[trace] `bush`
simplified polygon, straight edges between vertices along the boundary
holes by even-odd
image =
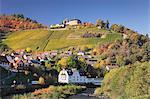
[[[50,86],[47,88],[39,89],[34,91],[34,92],[22,95],[15,95],[14,94],[13,99],[50,99],[48,98],[57,99],[64,98],[67,96],[65,95],[70,95],[75,94],[85,89],[87,87],[80,86],[70,85],[67,85],[63,86]]]
[[[99,33],[86,33],[81,36],[84,38],[94,38],[95,37],[100,38],[101,36],[101,34]]]
[[[20,90],[21,89],[26,89],[26,86],[22,85],[18,85],[17,84],[16,89]]]

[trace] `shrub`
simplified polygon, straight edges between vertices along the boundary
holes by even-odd
[[[13,99],[50,99],[48,98],[57,99],[64,98],[67,96],[65,95],[70,95],[75,94],[83,90],[84,88],[85,90],[85,87],[72,85],[66,85],[64,86],[50,86],[47,88],[39,89],[34,91],[34,92],[22,95],[15,95],[14,94]]]

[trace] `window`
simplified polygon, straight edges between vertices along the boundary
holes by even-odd
[[[66,74],[62,73],[61,75],[61,79],[64,80],[66,80]]]

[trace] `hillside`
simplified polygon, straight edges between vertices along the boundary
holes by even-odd
[[[38,46],[40,48],[37,50],[43,50],[60,49],[72,46],[89,45],[93,46],[97,44],[98,43],[111,42],[116,40],[117,39],[121,39],[121,34],[117,33],[110,33],[109,31],[105,30],[99,30],[95,28],[91,28],[87,29],[81,29],[74,31],[76,30],[63,30],[59,31],[43,30],[42,29],[36,30],[29,30],[19,31],[12,33],[4,40],[4,44],[8,45],[10,48],[15,49],[21,49],[29,47],[33,49],[35,51]],[[81,38],[81,35],[87,31],[91,31],[100,32],[106,34],[106,38]]]
[[[94,59],[98,60],[90,66],[92,67],[90,69],[85,60],[81,60],[77,61],[74,55],[64,59],[64,56],[60,56],[60,53],[67,51],[60,51],[55,58],[56,64],[54,65],[54,69],[59,72],[63,68],[80,68],[84,69],[89,75],[94,74],[104,77],[104,79],[101,88],[96,89],[95,94],[98,96],[104,95],[109,97],[113,99],[133,99],[148,98],[149,92],[149,79],[150,72],[149,68],[150,54],[150,40],[148,35],[144,35],[140,34],[121,25],[114,24],[109,28],[103,28],[99,29],[99,26],[89,27],[81,27],[74,29],[59,30],[59,29],[48,30],[42,29],[22,30],[13,32],[8,35],[0,44],[4,45],[14,50],[21,49],[30,48],[34,51],[47,51],[52,50],[67,49],[69,47],[73,47],[80,52],[81,50],[86,52],[86,47],[88,47],[92,53],[89,55],[94,56]],[[60,58],[59,62],[57,58]],[[79,49],[83,47],[83,49]]]
[[[15,14],[13,15],[1,15],[0,18],[0,33],[5,33],[5,32],[7,33],[8,32],[20,30],[31,29],[44,28],[45,26],[41,24],[36,21],[24,16],[25,15],[19,14]]]
[[[104,79],[102,87],[97,89],[95,92],[96,95],[100,95],[103,94],[107,96],[111,97],[111,99],[149,99],[150,97],[150,88],[149,84],[150,76],[150,64],[149,62],[146,62],[142,63],[137,63],[131,66],[128,66],[114,69],[109,72],[111,73],[106,74],[105,78]]]
[[[34,20],[24,16],[23,14],[15,14],[11,15],[0,15],[0,52],[6,50],[4,49],[9,49],[9,47],[1,41],[6,38],[7,35],[9,35],[9,33],[16,31],[25,30],[29,30],[42,28],[46,28],[47,27],[43,25]]]
[[[99,43],[103,43],[112,42],[116,40],[116,39],[120,39],[122,38],[121,34],[117,33],[111,33],[110,31],[106,30],[99,29],[94,27],[94,28],[79,29],[75,30],[59,30],[55,31],[39,29],[40,30],[27,30],[14,32],[9,35],[4,41],[3,43],[9,46],[10,48],[15,49],[21,49],[29,47],[34,50],[38,50],[35,48],[39,47],[38,51],[39,50],[44,51],[54,49],[61,49],[66,48],[72,46],[81,46],[83,45],[94,46]],[[97,33],[97,32],[101,33],[107,36],[104,38],[82,38],[81,36],[85,33],[88,31],[88,32]]]

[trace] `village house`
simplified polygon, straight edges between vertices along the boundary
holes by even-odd
[[[50,56],[55,56],[59,53],[55,50],[50,52]]]
[[[93,66],[94,66],[94,64],[98,61],[95,59],[90,59],[86,60],[87,64]]]
[[[102,81],[102,78],[96,78],[98,77],[92,78],[88,78],[85,74],[85,73],[76,69],[65,69],[61,70],[58,76],[58,82],[61,83],[68,83],[83,84],[88,84],[101,85]]]
[[[84,56],[85,54],[86,53],[81,51],[76,54],[79,56]]]
[[[6,69],[8,70],[11,66],[11,65],[13,62],[12,58],[9,56],[0,56],[0,66],[1,66]]]

